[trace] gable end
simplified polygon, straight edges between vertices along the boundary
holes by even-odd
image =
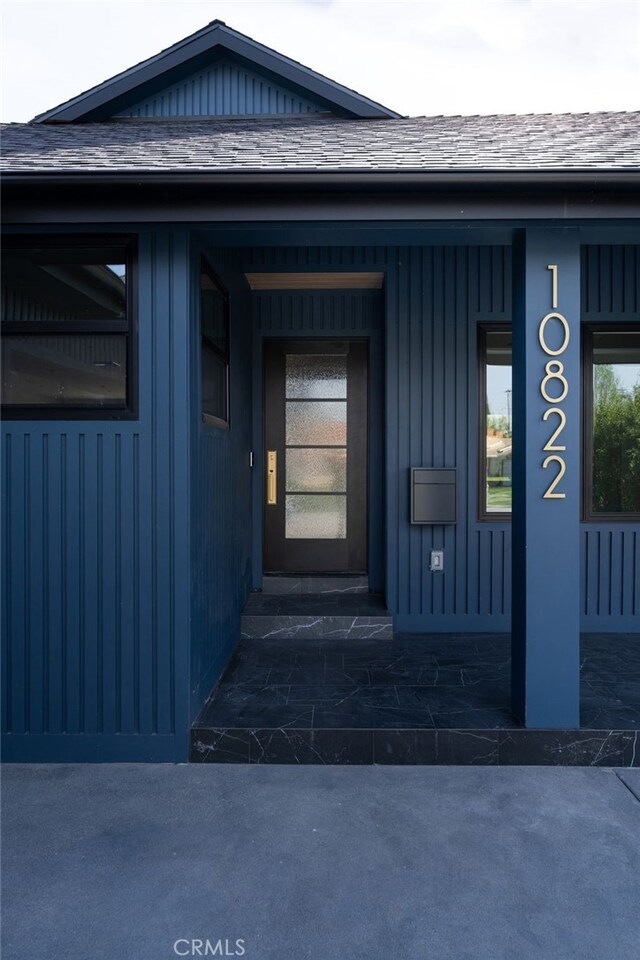
[[[326,106],[276,82],[264,74],[260,74],[231,59],[221,59],[119,112],[115,118],[149,118],[179,116],[243,116],[304,114],[326,112]]]
[[[276,99],[285,93],[303,105],[312,105],[317,111],[330,112],[340,116],[359,118],[379,118],[400,117],[397,113],[330,79],[229,28],[219,20],[161,52],[62,104],[37,116],[35,122],[93,122],[111,119],[115,116],[130,116],[139,106],[152,109],[151,103],[165,91],[181,86],[188,77],[214,69],[217,61],[230,60],[238,64],[240,69],[262,76],[273,86]],[[277,112],[310,112],[305,109]]]

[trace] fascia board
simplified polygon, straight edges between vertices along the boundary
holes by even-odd
[[[495,171],[462,170],[452,171],[316,171],[253,171],[239,172],[143,170],[111,171],[5,171],[2,176],[5,186],[27,182],[40,184],[72,183],[91,185],[142,184],[164,186],[176,186],[193,184],[207,186],[258,186],[281,188],[304,186],[358,187],[364,189],[399,186],[408,187],[428,186],[446,188],[462,186],[476,188],[489,187],[493,189],[517,186],[578,187],[611,185],[640,188],[640,169],[586,169],[569,171],[561,170],[529,171],[525,170]]]

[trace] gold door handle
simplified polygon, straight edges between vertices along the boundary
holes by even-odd
[[[277,451],[271,450],[267,452],[267,505],[275,505],[277,501]]]

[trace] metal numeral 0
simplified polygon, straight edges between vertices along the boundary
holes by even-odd
[[[542,320],[539,327],[539,341],[542,348],[549,356],[557,356],[563,353],[567,348],[570,338],[570,330],[569,325],[566,319],[562,314],[555,312],[549,312]],[[559,321],[563,328],[564,339],[561,345],[558,349],[554,350],[549,347],[546,341],[546,325],[550,319],[555,319]]]

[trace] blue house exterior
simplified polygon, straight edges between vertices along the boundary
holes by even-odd
[[[9,271],[26,250],[76,250],[126,250],[127,326],[114,326],[127,341],[126,399],[97,412],[26,401],[18,381],[24,366],[4,367],[3,476],[3,757],[23,761],[187,761],[191,726],[236,648],[244,604],[276,569],[265,562],[268,505],[265,350],[268,344],[295,341],[303,358],[306,344],[363,344],[367,359],[365,564],[356,570],[385,601],[396,633],[477,634],[512,632],[512,710],[522,728],[536,730],[579,728],[580,631],[619,637],[640,632],[640,510],[632,493],[622,509],[594,509],[589,451],[593,452],[590,399],[595,335],[622,336],[615,361],[635,365],[640,324],[640,119],[637,114],[406,119],[215,22],[166,51],[27,123],[4,127],[5,336],[13,352],[34,332],[34,290],[18,302]],[[487,507],[485,473],[486,335],[512,330],[509,422],[499,438],[505,450],[513,421],[512,515]],[[427,497],[431,519],[413,523],[418,480],[453,483],[454,521]],[[203,303],[212,303],[212,330],[203,359]],[[355,572],[327,561],[320,573]],[[47,313],[48,337],[62,335]],[[615,356],[605,336],[602,357]]]

